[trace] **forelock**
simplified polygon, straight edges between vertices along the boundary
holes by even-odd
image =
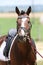
[[[25,13],[26,12],[22,10],[21,13],[21,15],[24,15]]]

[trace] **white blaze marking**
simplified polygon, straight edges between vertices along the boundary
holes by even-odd
[[[25,33],[23,29],[22,30],[21,28],[21,33],[24,37]]]
[[[24,24],[27,18],[22,18],[22,20],[21,27],[25,27]]]
[[[24,24],[27,19],[28,18],[22,18],[22,20],[21,27],[25,27],[25,25]],[[23,29],[22,30],[21,28],[21,33],[24,37],[25,33]]]

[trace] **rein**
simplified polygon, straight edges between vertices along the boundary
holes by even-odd
[[[33,47],[31,48],[35,49],[36,53],[38,53],[41,58],[43,58],[43,56]],[[28,39],[32,47],[32,42],[30,38],[28,36]]]

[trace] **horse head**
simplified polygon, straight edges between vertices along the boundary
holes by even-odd
[[[30,31],[32,26],[30,20],[29,15],[31,11],[31,7],[28,8],[26,12],[22,10],[21,13],[18,8],[17,6],[16,9],[16,13],[18,14],[17,25],[17,29],[18,35],[24,37],[29,36],[30,38]]]

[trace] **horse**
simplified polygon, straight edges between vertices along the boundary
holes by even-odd
[[[4,61],[0,60],[0,65],[36,65],[36,47],[31,37],[31,33],[29,32],[31,32],[31,28],[32,26],[30,20],[29,15],[31,11],[31,7],[28,8],[26,12],[22,10],[21,13],[18,8],[17,6],[16,9],[16,13],[18,14],[17,23],[17,33],[12,42],[9,53],[10,57],[9,63],[8,61]],[[4,41],[6,38],[7,37],[4,37]],[[1,42],[0,44],[2,44]]]

